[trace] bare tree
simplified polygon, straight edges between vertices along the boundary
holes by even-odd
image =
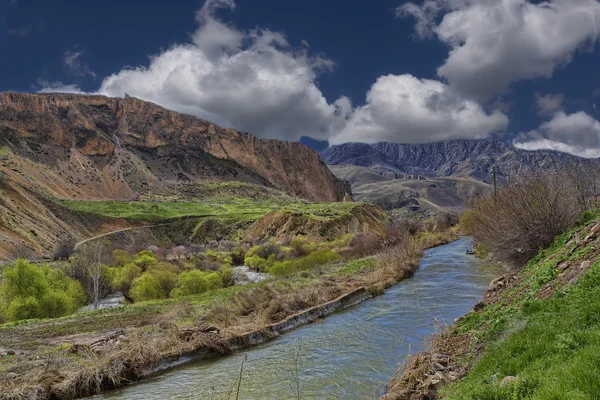
[[[13,248],[10,253],[10,258],[11,260],[22,259],[29,259],[34,256],[34,250],[25,244],[24,243],[20,243]]]
[[[55,261],[64,260],[68,260],[70,256],[74,253],[75,248],[75,244],[73,239],[69,237],[64,237],[60,242],[58,246],[55,250],[53,257]]]
[[[105,273],[105,265],[110,256],[109,243],[98,240],[87,243],[79,249],[80,258],[79,261],[80,265],[79,269],[85,284],[88,295],[95,309],[97,309],[101,300],[110,292],[110,283]]]

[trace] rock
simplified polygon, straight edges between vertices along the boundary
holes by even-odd
[[[6,374],[6,379],[13,379],[17,377],[18,376],[17,374],[13,372],[10,372]]]
[[[497,278],[496,278],[493,280],[492,281],[488,287],[488,290],[491,291],[495,291],[499,289],[500,288],[505,286],[505,281],[504,283],[505,278],[502,276]]]
[[[433,362],[432,365],[433,370],[436,371],[443,371],[447,368],[438,362]]]
[[[8,350],[6,353],[6,355],[10,356],[12,355],[16,355],[16,352],[11,350]]]
[[[568,262],[564,262],[557,266],[557,268],[558,270],[563,271],[569,267],[569,263]]]
[[[127,342],[129,341],[128,337],[127,337],[123,335],[119,335],[117,339],[120,342]]]
[[[518,379],[514,376],[505,376],[500,382],[500,387],[504,387],[504,386],[509,384],[517,380]]]

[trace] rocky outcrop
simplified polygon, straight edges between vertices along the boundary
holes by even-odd
[[[547,150],[533,151],[520,150],[505,142],[489,139],[482,140],[458,140],[421,144],[404,144],[384,142],[375,144],[349,143],[330,147],[320,154],[329,165],[353,165],[374,168],[396,174],[406,174],[424,177],[454,176],[471,178],[489,183],[492,179],[492,168],[496,165],[498,178],[502,180],[529,170],[545,171],[567,164],[598,164],[597,160],[584,159],[570,154]]]
[[[36,94],[2,93],[0,97],[0,149],[5,148],[17,155],[0,163],[0,171],[24,185],[60,198],[91,199],[131,199],[148,192],[157,193],[167,192],[178,185],[219,181],[240,181],[256,183],[277,188],[291,195],[317,201],[341,201],[349,188],[348,184],[334,177],[317,153],[302,144],[259,139],[250,134],[222,128],[207,121],[165,109],[154,104],[130,97],[123,99],[92,95],[68,94]]]

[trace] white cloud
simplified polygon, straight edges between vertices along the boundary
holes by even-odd
[[[484,138],[493,132],[505,130],[509,118],[498,110],[488,114],[478,103],[455,96],[447,85],[435,80],[418,79],[410,75],[387,75],[379,78],[367,94],[367,104],[356,109],[343,130],[329,140],[333,144],[356,141],[376,142],[383,141],[410,143],[418,143],[454,139],[467,139]]]
[[[87,63],[81,60],[83,53],[82,51],[67,50],[64,54],[64,63],[71,75],[78,77],[90,76],[95,79],[97,75],[93,72]]]
[[[544,123],[536,130],[521,134],[514,142],[515,146],[522,149],[531,150],[548,149],[571,153],[583,157],[593,158],[600,157],[600,122],[591,116],[584,112],[579,112],[571,114],[567,114],[563,111],[558,111],[550,121]]]
[[[226,127],[231,127],[252,132],[260,136],[290,140],[296,140],[304,135],[322,139],[341,129],[352,109],[349,98],[342,97],[330,104],[315,84],[320,72],[333,68],[333,61],[323,57],[310,55],[306,48],[293,49],[282,34],[266,30],[241,31],[217,19],[214,12],[220,7],[234,8],[234,0],[208,0],[197,14],[199,29],[192,34],[190,43],[176,45],[151,58],[149,66],[123,70],[108,77],[102,82],[99,93],[111,96],[123,96],[126,92],[133,96],[160,104],[168,108],[205,118]]]
[[[464,95],[481,100],[488,99],[491,95],[504,91],[513,81],[551,76],[555,70],[569,63],[576,51],[586,45],[593,46],[600,32],[600,3],[596,0],[552,0],[533,3],[527,0],[427,0],[420,6],[410,3],[398,8],[397,13],[401,16],[412,15],[417,19],[416,30],[421,37],[434,36],[451,47],[448,57],[438,69],[438,75],[447,79],[451,87]],[[438,19],[441,11],[443,18]]]
[[[557,94],[555,95],[551,94],[543,95],[543,96],[536,92],[534,96],[536,101],[538,112],[537,110],[538,115],[542,116],[546,116],[551,115],[558,111],[562,109],[562,104],[564,100],[564,94]]]
[[[64,84],[63,82],[57,81],[50,82],[43,80],[38,80],[38,86],[42,88],[37,91],[43,93],[84,93],[77,85],[73,84]]]

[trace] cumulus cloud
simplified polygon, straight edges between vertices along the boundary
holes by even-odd
[[[96,75],[91,69],[88,64],[84,61],[82,59],[83,52],[81,51],[67,50],[64,54],[64,63],[68,70],[71,75],[77,77],[81,77],[90,76],[95,79]]]
[[[596,0],[551,0],[533,3],[528,0],[427,0],[420,5],[408,3],[396,9],[399,16],[413,16],[416,20],[416,33],[423,38],[435,36],[451,48],[446,60],[437,70],[438,75],[448,80],[450,86],[462,94],[480,100],[488,99],[494,94],[504,91],[511,83],[519,80],[551,76],[555,70],[569,63],[578,49],[594,46],[600,31],[600,3]]]
[[[562,104],[564,100],[564,94],[557,94],[555,95],[551,94],[543,95],[543,96],[536,92],[534,96],[537,104],[538,115],[542,116],[546,116],[554,114],[557,111],[562,109]]]
[[[563,111],[558,111],[551,120],[544,123],[537,129],[526,133],[522,133],[514,142],[515,146],[522,149],[531,150],[547,149],[571,153],[582,157],[593,158],[600,157],[600,122],[591,116],[584,112],[579,112],[571,114],[567,114]]]
[[[291,46],[283,34],[267,30],[256,29],[249,31],[242,31],[219,20],[214,13],[221,8],[235,8],[234,0],[208,0],[195,16],[200,26],[191,36],[191,42],[177,45],[152,57],[148,66],[122,70],[108,77],[102,82],[99,93],[111,96],[122,96],[126,93],[181,112],[189,113],[225,126],[248,131],[266,137],[290,140],[297,140],[304,135],[322,139],[341,129],[352,109],[349,98],[342,97],[332,103],[328,102],[317,86],[316,81],[320,73],[332,69],[334,63],[326,58],[309,54],[306,48],[296,49]]]
[[[491,113],[486,112],[483,107],[476,102],[464,99],[454,94],[448,86],[436,80],[419,79],[409,75],[387,75],[379,78],[367,94],[367,104],[357,108],[342,131],[329,139],[332,144],[356,141],[378,142],[385,141],[415,143],[454,139],[464,139],[485,138],[493,132],[505,130],[508,122],[507,116],[497,110]]]

